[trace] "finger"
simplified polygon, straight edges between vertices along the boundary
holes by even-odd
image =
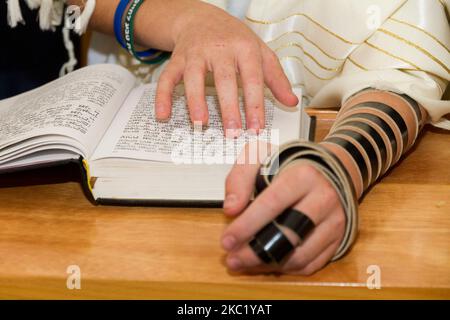
[[[304,268],[318,257],[332,244],[335,244],[335,250],[338,246],[344,233],[344,228],[345,220],[343,212],[336,210],[331,216],[317,226],[305,240],[305,241],[300,244],[281,268],[281,272],[287,272],[298,271]]]
[[[317,181],[317,177],[320,173],[310,166],[293,166],[286,169],[272,182],[270,186],[263,191],[239,217],[228,226],[224,233],[224,238],[233,239],[234,245],[236,246],[248,241],[269,222],[271,221],[285,209],[292,206],[304,197],[307,193],[311,191],[311,186]],[[318,203],[322,202],[319,198],[310,206],[318,207]],[[234,248],[223,243],[224,249],[229,251]],[[310,218],[317,224],[318,217],[313,217],[311,212]]]
[[[286,76],[280,63],[278,58],[274,52],[264,44],[262,57],[263,59],[263,66],[264,80],[276,99],[284,105],[293,107],[297,105],[299,101],[298,98],[292,90],[291,84]]]
[[[223,61],[216,64],[213,68],[215,85],[218,95],[221,111],[223,124],[226,136],[229,137],[237,137],[240,135],[241,123],[241,118],[239,106],[236,72],[233,61]]]
[[[283,272],[302,269],[320,255],[331,243],[340,241],[344,233],[345,217],[340,207],[335,207],[332,213],[325,211],[329,208],[322,208],[310,205],[321,200],[314,194],[309,194],[307,197],[294,206],[295,209],[306,214],[312,219],[321,221],[296,249],[284,264],[272,270],[282,271]],[[235,271],[242,269],[251,269],[265,264],[258,258],[248,244],[245,244],[236,250],[230,253],[227,259],[227,263],[230,268]],[[297,245],[300,239],[293,231],[281,225],[282,231],[293,245]]]
[[[225,214],[233,216],[242,212],[248,204],[253,194],[257,174],[258,176],[261,161],[265,159],[271,152],[271,145],[263,141],[252,141],[254,142],[247,143],[227,177],[225,184],[225,193],[224,210]]]
[[[230,172],[226,180],[225,186],[226,192],[225,190],[224,210],[225,214],[232,216],[239,214],[248,205],[254,190],[255,182],[260,166],[257,164],[235,164],[233,168]]]
[[[229,269],[236,272],[250,271],[259,272],[269,272],[274,270],[273,266],[264,264],[254,252],[249,245],[244,245],[236,252],[231,253],[227,256],[226,260],[226,264]]]
[[[173,57],[160,76],[158,83],[156,92],[155,109],[155,115],[157,120],[162,121],[168,120],[170,118],[172,107],[172,97],[173,91],[176,85],[181,81],[183,70],[183,62]]]
[[[189,111],[190,117],[192,123],[201,123],[201,125],[208,125],[208,108],[206,103],[205,94],[205,86],[206,66],[204,62],[200,60],[196,60],[188,63],[184,72],[184,81],[186,93],[187,103]]]
[[[295,274],[303,275],[305,276],[309,276],[323,268],[323,267],[328,264],[333,257],[336,252],[338,247],[340,243],[338,242],[334,242],[327,247],[319,256],[307,265],[307,266],[300,270],[295,272]]]
[[[264,82],[261,57],[253,53],[250,55],[244,56],[239,60],[238,65],[244,92],[244,96],[246,117],[246,128],[258,133],[263,129],[265,125],[264,102]]]

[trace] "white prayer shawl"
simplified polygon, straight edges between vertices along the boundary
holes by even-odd
[[[237,2],[249,2],[245,22],[276,52],[285,71],[293,86],[302,86],[307,97],[313,107],[338,107],[350,96],[360,90],[367,87],[389,90],[410,95],[427,109],[433,125],[450,130],[450,121],[443,117],[450,112],[450,102],[442,98],[450,79],[450,27],[449,22],[450,0],[208,0],[204,0],[224,8],[229,8]],[[152,80],[156,80],[161,70],[160,68],[153,73]]]
[[[427,110],[434,125],[450,130],[450,121],[444,118],[450,111],[450,101],[441,99],[450,79],[450,29],[449,22],[450,0],[245,0],[250,2],[245,21],[278,55],[285,71],[294,86],[302,86],[306,95],[311,99],[311,105],[318,107],[337,107],[349,96],[366,87],[385,89],[408,94],[424,106]],[[41,28],[51,28],[63,17],[57,9],[62,0],[25,0],[31,9],[40,7],[39,17]],[[12,27],[23,22],[17,0],[8,0],[8,21]],[[95,0],[87,0],[82,20],[84,32],[95,5]],[[242,0],[204,0],[226,9],[232,1],[244,1]],[[150,78],[155,81],[162,68],[157,68]]]
[[[75,56],[73,43],[70,38],[70,30],[72,30],[81,36],[86,31],[90,18],[94,11],[96,2],[93,0],[86,0],[83,10],[73,23],[69,23],[64,20],[65,16],[64,7],[66,0],[24,0],[30,9],[39,9],[38,15],[39,25],[42,30],[53,30],[64,22],[62,30],[64,44],[69,56],[69,60],[61,67],[60,76],[61,76],[72,71],[77,63]],[[7,4],[7,14],[8,24],[13,28],[20,24],[24,24],[25,22],[22,16],[19,1],[21,0],[6,0]],[[67,13],[71,14],[74,12],[68,9]]]
[[[310,105],[320,107],[337,107],[348,97],[366,87],[385,89],[408,94],[424,106],[427,110],[434,125],[450,130],[450,121],[442,117],[450,112],[450,101],[441,99],[450,79],[450,29],[448,17],[450,6],[450,0],[276,0],[252,0],[248,9],[246,22],[277,54],[290,80],[293,85],[303,86],[307,95],[312,98]]]

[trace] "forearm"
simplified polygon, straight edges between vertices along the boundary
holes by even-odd
[[[412,147],[427,118],[426,111],[418,104],[408,97],[389,92],[369,89],[361,92],[348,99],[341,109],[333,127],[328,135],[321,144],[336,155],[345,167],[351,178],[358,198],[378,179],[397,162],[405,152]]]
[[[145,0],[138,12],[135,19],[135,31],[136,41],[141,44],[150,47],[166,51],[173,51],[175,40],[180,30],[184,26],[197,10],[197,8],[207,6],[211,10],[220,10],[196,0]],[[113,28],[114,14],[117,6],[120,0],[96,0],[96,7],[89,24],[91,28],[97,31],[108,34],[113,34]],[[83,0],[69,0],[68,3],[74,5],[83,6]]]

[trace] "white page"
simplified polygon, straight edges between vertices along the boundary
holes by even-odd
[[[128,158],[189,164],[194,163],[207,163],[228,164],[233,163],[245,142],[254,139],[266,140],[276,144],[299,137],[300,113],[299,107],[283,111],[277,107],[275,99],[267,97],[265,102],[266,122],[266,129],[258,137],[245,133],[237,139],[224,139],[223,129],[217,96],[212,93],[206,97],[209,110],[209,125],[207,130],[194,132],[188,116],[184,94],[179,87],[173,97],[173,106],[171,118],[168,122],[161,123],[156,120],[154,111],[156,84],[151,84],[138,87],[132,91],[97,148],[91,160],[96,160],[104,158]],[[240,98],[243,127],[245,129],[245,119],[242,100]]]
[[[90,156],[128,94],[134,86],[135,80],[132,74],[124,68],[114,65],[97,65],[81,69],[34,90],[0,102],[0,154],[2,148],[27,138],[55,134],[69,136],[79,141],[84,147],[85,157]]]
[[[0,162],[6,159],[14,160],[14,158],[22,156],[24,152],[32,151],[32,152],[38,148],[47,147],[45,146],[63,145],[70,146],[75,150],[80,154],[80,150],[83,148],[78,141],[74,140],[70,141],[71,139],[67,137],[55,135],[50,136],[45,136],[40,138],[32,139],[31,141],[27,141],[27,143],[21,143],[15,144],[3,150],[6,152],[2,152],[0,156]],[[69,145],[68,141],[71,143]]]
[[[2,170],[8,170],[12,169],[19,170],[31,166],[42,165],[48,163],[54,163],[59,161],[71,159],[75,160],[79,158],[79,156],[77,153],[66,150],[46,150],[42,151],[39,151],[29,155],[16,159],[12,162],[7,163],[2,165]]]

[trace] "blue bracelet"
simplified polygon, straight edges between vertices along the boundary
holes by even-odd
[[[132,0],[131,4],[126,10],[123,26],[123,37],[125,42],[126,48],[131,55],[141,62],[147,64],[156,64],[160,63],[164,61],[170,57],[170,53],[168,52],[159,51],[155,54],[145,58],[137,55],[135,50],[134,43],[134,19],[140,7],[144,2],[146,0]]]
[[[122,21],[125,11],[131,0],[121,0],[115,12],[114,19],[114,31],[117,42],[125,49],[127,49],[122,35]],[[136,53],[137,56],[143,58],[151,56],[156,54],[161,51],[152,49],[148,49],[148,50],[137,52]]]

